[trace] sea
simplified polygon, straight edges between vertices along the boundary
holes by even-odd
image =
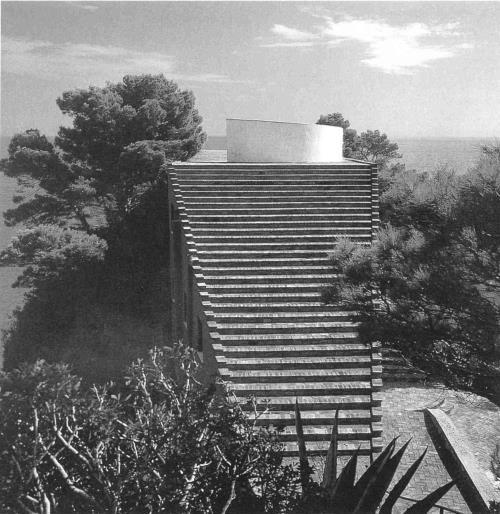
[[[431,172],[437,168],[445,166],[459,174],[466,173],[477,161],[480,155],[482,145],[494,143],[494,138],[391,138],[391,140],[397,142],[399,146],[399,151],[403,156],[401,160],[408,169]],[[11,315],[16,306],[21,306],[26,290],[19,288],[13,288],[12,284],[23,269],[14,267],[0,267],[0,330],[6,330],[11,321]],[[225,160],[226,137],[222,136],[209,136],[204,148],[197,157],[197,160]],[[12,198],[17,188],[15,179],[9,178],[0,173],[0,213],[14,206]],[[7,247],[11,238],[20,227],[7,227],[0,219],[0,251]],[[0,137],[0,157],[7,157],[9,138]],[[2,363],[2,346],[0,341],[0,370]]]

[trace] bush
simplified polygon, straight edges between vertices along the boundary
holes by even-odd
[[[294,501],[298,486],[297,474],[292,467],[282,465],[281,446],[276,432],[255,427],[257,416],[251,422],[222,386],[205,388],[197,379],[198,367],[192,351],[176,344],[172,349],[153,349],[148,360],[134,362],[122,383],[82,390],[79,379],[65,366],[37,362],[2,375],[0,382],[0,455],[4,465],[0,470],[0,510],[4,512],[81,513],[228,512],[237,497],[235,505],[248,506],[250,512],[286,512]],[[258,497],[253,491],[250,482],[261,492]]]

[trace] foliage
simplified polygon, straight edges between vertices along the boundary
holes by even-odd
[[[72,229],[59,227],[55,225],[38,225],[37,227],[20,230],[11,241],[8,247],[1,253],[0,257],[3,265],[16,264],[26,266],[15,284],[24,287],[32,287],[44,282],[53,280],[64,274],[77,270],[81,271],[92,264],[103,260],[107,247],[106,241],[94,234],[90,235],[84,232]]]
[[[72,118],[73,126],[60,128],[54,147],[38,130],[32,129],[14,136],[9,146],[9,158],[2,161],[2,169],[5,174],[17,177],[21,180],[31,179],[32,187],[26,198],[17,198],[22,203],[6,214],[8,223],[68,222],[72,214],[84,230],[91,231],[90,219],[97,209],[110,209],[134,185],[152,182],[157,176],[160,166],[170,159],[187,159],[200,149],[206,137],[201,128],[201,118],[194,106],[193,92],[180,90],[176,84],[163,76],[141,75],[124,77],[122,82],[114,84],[108,83],[104,88],[94,87],[64,92],[57,102],[62,112]]]
[[[193,513],[228,512],[236,496],[251,511],[284,512],[293,501],[297,483],[296,474],[291,466],[282,466],[280,447],[275,432],[256,428],[257,414],[251,423],[236,403],[221,391],[204,387],[197,379],[197,364],[192,352],[176,344],[173,349],[153,350],[148,361],[138,361],[130,367],[127,378],[121,383],[82,392],[78,379],[69,373],[67,367],[38,362],[3,375],[0,382],[0,453],[5,464],[0,471],[0,500],[3,512],[40,512],[44,513],[97,512],[136,513],[186,512]],[[263,493],[259,498],[247,485],[252,479]]]
[[[34,288],[27,292],[23,308],[16,312],[13,323],[4,335],[4,361],[6,369],[11,369],[24,361],[33,362],[40,358],[71,363],[74,370],[88,382],[103,383],[112,378],[121,376],[123,369],[136,358],[146,355],[153,339],[153,328],[160,322],[157,314],[163,307],[161,293],[157,286],[159,269],[163,264],[167,250],[165,219],[166,211],[165,195],[161,188],[146,189],[141,195],[136,194],[132,203],[120,222],[100,241],[108,247],[102,250],[103,257],[81,260],[97,248],[93,245],[76,246],[77,253],[65,255],[65,250],[74,248],[63,240],[55,251],[47,251],[54,269],[31,265],[38,276]],[[88,235],[81,231],[70,231],[71,235],[79,239],[94,239],[96,235]],[[48,231],[64,235],[68,230],[52,226]],[[37,229],[28,229],[29,233],[37,233]]]
[[[356,130],[350,128],[350,122],[344,118],[342,114],[337,112],[326,115],[321,115],[316,124],[324,125],[337,126],[343,128],[344,132],[344,156],[350,158],[355,158],[375,162],[383,166],[387,165],[390,160],[402,157],[398,152],[398,145],[390,141],[385,133],[382,133],[378,130],[373,131],[369,130],[358,135]]]
[[[496,371],[490,364],[494,358],[494,345],[498,332],[499,308],[494,291],[498,290],[500,238],[498,223],[500,216],[500,163],[495,153],[484,156],[478,166],[462,179],[443,169],[432,175],[403,172],[396,177],[391,186],[381,197],[382,228],[371,248],[361,247],[347,241],[339,242],[332,254],[332,264],[341,275],[325,293],[325,300],[332,302],[342,302],[359,312],[361,337],[371,340],[380,340],[399,349],[416,364],[451,385],[470,388],[494,398],[496,393],[491,389]]]
[[[324,470],[322,483],[318,484],[311,479],[311,468],[308,462],[299,406],[297,401],[295,412],[296,430],[299,449],[302,486],[302,512],[310,512],[344,514],[360,514],[380,512],[380,514],[390,514],[397,501],[415,474],[426,454],[426,450],[407,470],[389,492],[388,490],[410,441],[406,443],[396,452],[396,438],[392,440],[374,461],[370,465],[356,482],[356,472],[359,450],[355,452],[337,477],[338,435],[338,410],[335,416],[330,444]],[[409,514],[424,514],[430,511],[433,507],[454,485],[453,481],[440,487],[417,502],[405,512]]]
[[[1,162],[2,172],[18,179],[21,190],[15,198],[17,205],[4,214],[8,225],[22,224],[28,228],[15,236],[9,248],[0,255],[0,264],[28,266],[15,285],[31,287],[25,307],[17,311],[6,338],[6,366],[13,366],[25,359],[35,360],[43,353],[48,360],[59,360],[64,354],[63,349],[79,317],[94,307],[116,306],[118,313],[138,310],[148,326],[156,321],[157,298],[153,293],[160,268],[166,261],[166,229],[165,174],[160,168],[171,159],[187,159],[199,150],[206,137],[201,128],[201,119],[194,105],[194,96],[163,76],[142,75],[125,77],[116,84],[64,92],[57,101],[61,110],[72,119],[72,127],[61,127],[54,146],[35,128],[14,136],[9,147],[9,157]],[[87,342],[79,345],[85,354],[94,343],[90,336]],[[51,356],[49,348],[58,349]]]
[[[87,90],[77,90],[64,92],[57,102],[62,112],[73,119],[73,127],[61,127],[55,143],[72,160],[80,160],[89,164],[93,170],[96,179],[103,189],[115,186],[119,180],[118,165],[120,156],[127,146],[140,141],[161,142],[165,145],[164,152],[169,158],[184,160],[193,155],[200,149],[205,139],[200,125],[202,120],[194,106],[194,96],[192,92],[180,90],[176,83],[167,80],[163,75],[153,76],[149,75],[133,76],[124,76],[122,83],[109,84],[103,88],[91,87]]]
[[[359,247],[349,241],[340,241],[332,254],[332,264],[343,275],[325,292],[325,299],[331,302],[339,302],[359,312],[361,338],[365,340],[380,340],[399,349],[417,365],[455,386],[471,388],[475,379],[480,377],[493,354],[497,328],[498,308],[478,290],[476,274],[470,263],[475,257],[476,240],[471,233],[469,243],[442,244],[416,229],[395,228],[390,225],[380,230],[376,240],[371,247]]]

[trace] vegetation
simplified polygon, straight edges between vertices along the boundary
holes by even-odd
[[[312,480],[303,437],[300,410],[296,407],[296,425],[301,449],[300,470],[284,463],[278,431],[256,425],[263,410],[251,399],[253,410],[249,418],[220,383],[220,388],[203,386],[197,379],[198,367],[194,351],[176,344],[173,348],[153,349],[148,359],[131,364],[124,380],[89,389],[82,387],[80,379],[71,373],[66,365],[37,362],[0,375],[0,455],[3,465],[0,469],[0,509],[6,513],[158,513],[167,512],[190,513],[276,514],[373,512],[381,506],[380,513],[389,513],[424,458],[425,451],[387,493],[408,443],[396,452],[396,440],[392,441],[359,479],[355,481],[357,458],[356,453],[337,477],[337,415],[334,421],[331,444],[321,486]],[[406,512],[420,514],[428,511],[454,484],[449,483],[422,499]]]
[[[358,452],[354,453],[337,477],[338,433],[338,410],[335,416],[330,444],[327,456],[321,485],[311,479],[312,469],[308,461],[299,406],[297,401],[295,411],[296,431],[298,439],[300,471],[302,487],[302,504],[303,512],[313,512],[343,514],[360,514],[371,513],[390,514],[397,501],[412,479],[424,458],[427,450],[420,455],[389,491],[391,484],[410,441],[406,443],[396,452],[396,438],[394,438],[356,481],[356,475]],[[435,490],[406,510],[406,514],[424,514],[432,509],[437,502],[454,486],[454,480]]]
[[[369,130],[358,135],[356,130],[351,128],[349,120],[344,119],[343,115],[339,112],[326,115],[321,115],[316,124],[324,125],[337,126],[343,128],[344,132],[344,157],[355,158],[375,162],[379,164],[385,164],[390,160],[402,157],[398,152],[398,145],[390,141],[385,133],[382,133],[378,130],[373,131]]]
[[[61,110],[73,120],[72,127],[61,127],[53,145],[36,128],[14,136],[9,144],[9,157],[1,162],[2,172],[17,179],[22,189],[15,199],[18,205],[4,214],[8,225],[22,224],[24,228],[0,256],[3,265],[19,264],[27,266],[15,285],[31,287],[24,307],[15,313],[13,325],[5,337],[5,366],[10,369],[24,360],[32,362],[40,358],[70,362],[89,380],[104,380],[119,373],[125,365],[140,354],[151,339],[151,334],[144,334],[142,345],[135,340],[128,350],[120,340],[110,336],[118,327],[125,326],[139,336],[146,328],[158,323],[156,281],[166,255],[165,202],[165,178],[160,170],[171,159],[187,159],[199,150],[205,139],[201,126],[201,118],[194,106],[194,95],[161,76],[125,76],[122,82],[105,86],[64,92],[57,102]]]
[[[149,513],[174,512],[197,513],[226,513],[237,498],[252,513],[255,507],[268,512],[284,512],[293,501],[298,479],[292,467],[282,465],[279,443],[275,431],[256,428],[257,415],[251,423],[239,407],[225,392],[203,387],[197,379],[197,364],[192,351],[177,345],[173,349],[153,350],[146,361],[137,361],[130,367],[124,380],[87,390],[80,387],[80,380],[69,372],[67,366],[39,362],[21,367],[3,375],[0,382],[0,454],[3,464],[0,470],[0,510],[4,512],[71,513]],[[251,479],[260,493],[259,498],[246,486]]]
[[[382,227],[375,242],[370,248],[357,246],[346,240],[339,242],[332,254],[332,264],[342,275],[325,292],[325,299],[330,302],[340,302],[360,312],[361,336],[367,340],[377,339],[400,350],[415,363],[450,385],[472,389],[497,401],[499,392],[493,388],[498,381],[498,370],[490,364],[495,360],[495,342],[498,335],[500,314],[499,305],[495,301],[500,284],[500,234],[498,222],[500,218],[500,153],[498,147],[484,148],[481,162],[464,177],[457,177],[444,169],[432,175],[402,170],[394,176],[381,198]]]

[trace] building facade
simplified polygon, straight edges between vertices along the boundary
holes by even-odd
[[[249,396],[265,401],[268,409],[258,421],[282,427],[289,455],[297,454],[293,408],[296,400],[300,403],[310,453],[323,453],[327,449],[335,410],[339,409],[340,454],[350,454],[359,447],[362,454],[371,455],[382,447],[380,395],[382,369],[379,347],[358,341],[356,316],[339,306],[327,305],[322,301],[322,289],[335,277],[327,256],[339,238],[347,237],[361,245],[370,244],[379,224],[377,168],[374,164],[342,158],[342,129],[335,127],[240,120],[228,120],[228,161],[174,163],[168,170],[168,185],[170,253],[166,281],[168,328],[174,339],[184,340],[198,349],[207,377],[221,376],[243,404]]]

